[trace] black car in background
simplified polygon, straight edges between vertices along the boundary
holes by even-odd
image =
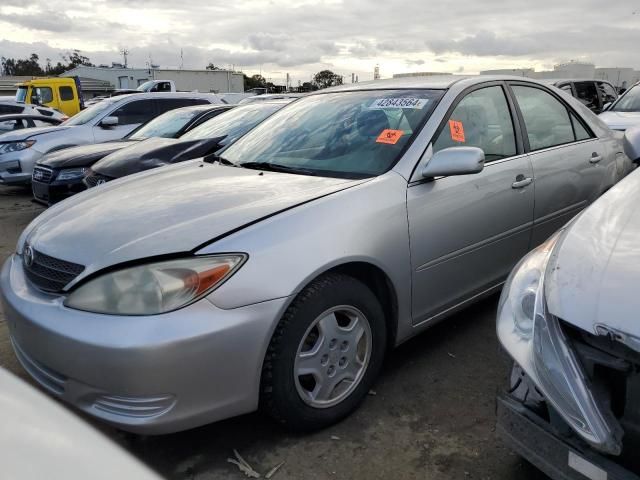
[[[175,138],[179,137],[221,113],[234,107],[230,105],[214,104],[204,104],[173,109],[145,123],[120,140],[88,145],[77,146],[50,153],[39,162],[35,166],[32,178],[32,187],[35,201],[49,205],[53,204],[81,191],[86,189],[83,179],[88,168],[104,157],[126,147],[130,147],[142,141],[156,137]]]
[[[87,172],[84,183],[91,188],[121,177],[166,165],[206,156],[232,143],[282,107],[291,102],[292,98],[237,106],[230,111],[211,119],[181,136],[179,139],[167,138],[151,138],[110,154],[94,164]]]

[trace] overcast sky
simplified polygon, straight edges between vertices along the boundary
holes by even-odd
[[[202,68],[210,62],[224,67],[233,65],[250,74],[260,73],[280,84],[288,71],[295,80],[307,81],[314,72],[328,68],[350,80],[352,71],[362,80],[371,80],[375,64],[379,64],[382,76],[389,77],[394,73],[417,71],[435,71],[475,73],[483,69],[522,67],[550,70],[554,64],[571,60],[586,60],[601,66],[628,66],[640,69],[640,2],[636,0],[509,0],[406,1],[386,0],[323,1],[167,0],[57,0],[0,0],[0,57],[24,57],[33,52],[56,63],[67,49],[79,49],[96,64],[123,60],[118,51],[124,46],[130,51],[129,65],[144,67],[149,60],[166,67],[180,67],[182,50],[184,68]]]

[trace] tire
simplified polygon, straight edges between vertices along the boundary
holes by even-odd
[[[382,307],[370,289],[360,281],[347,275],[330,273],[316,279],[298,295],[283,315],[272,337],[263,365],[261,385],[261,408],[278,422],[294,431],[310,431],[320,429],[336,423],[354,411],[367,395],[379,372],[384,359],[387,341],[386,324]],[[314,374],[303,374],[306,365],[312,365]],[[346,376],[354,378],[346,378],[332,387],[336,380]],[[335,322],[337,329],[331,327]],[[307,359],[312,363],[303,363]]]

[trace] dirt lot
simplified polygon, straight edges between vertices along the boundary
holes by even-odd
[[[382,376],[362,407],[352,416],[333,428],[309,436],[296,436],[283,431],[261,415],[253,414],[182,433],[160,437],[140,437],[124,434],[105,426],[100,428],[165,477],[172,479],[240,479],[245,477],[226,461],[235,447],[256,470],[264,473],[280,462],[286,462],[275,476],[275,480],[298,479],[500,479],[541,480],[547,478],[509,451],[494,434],[494,399],[496,391],[504,385],[510,364],[499,348],[494,331],[494,319],[497,297],[482,302],[413,339],[389,355]],[[14,249],[19,233],[43,209],[30,201],[30,194],[24,190],[0,187],[0,261],[4,260]],[[0,365],[25,378],[11,351],[3,315],[0,310]]]

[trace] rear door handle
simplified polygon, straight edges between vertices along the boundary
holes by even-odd
[[[516,177],[516,181],[512,184],[512,188],[515,189],[520,189],[525,187],[529,185],[533,182],[533,178],[529,177],[524,177],[523,175],[519,175]]]
[[[595,152],[592,155],[592,156],[589,161],[590,163],[595,164],[601,161],[603,158],[602,156]]]

